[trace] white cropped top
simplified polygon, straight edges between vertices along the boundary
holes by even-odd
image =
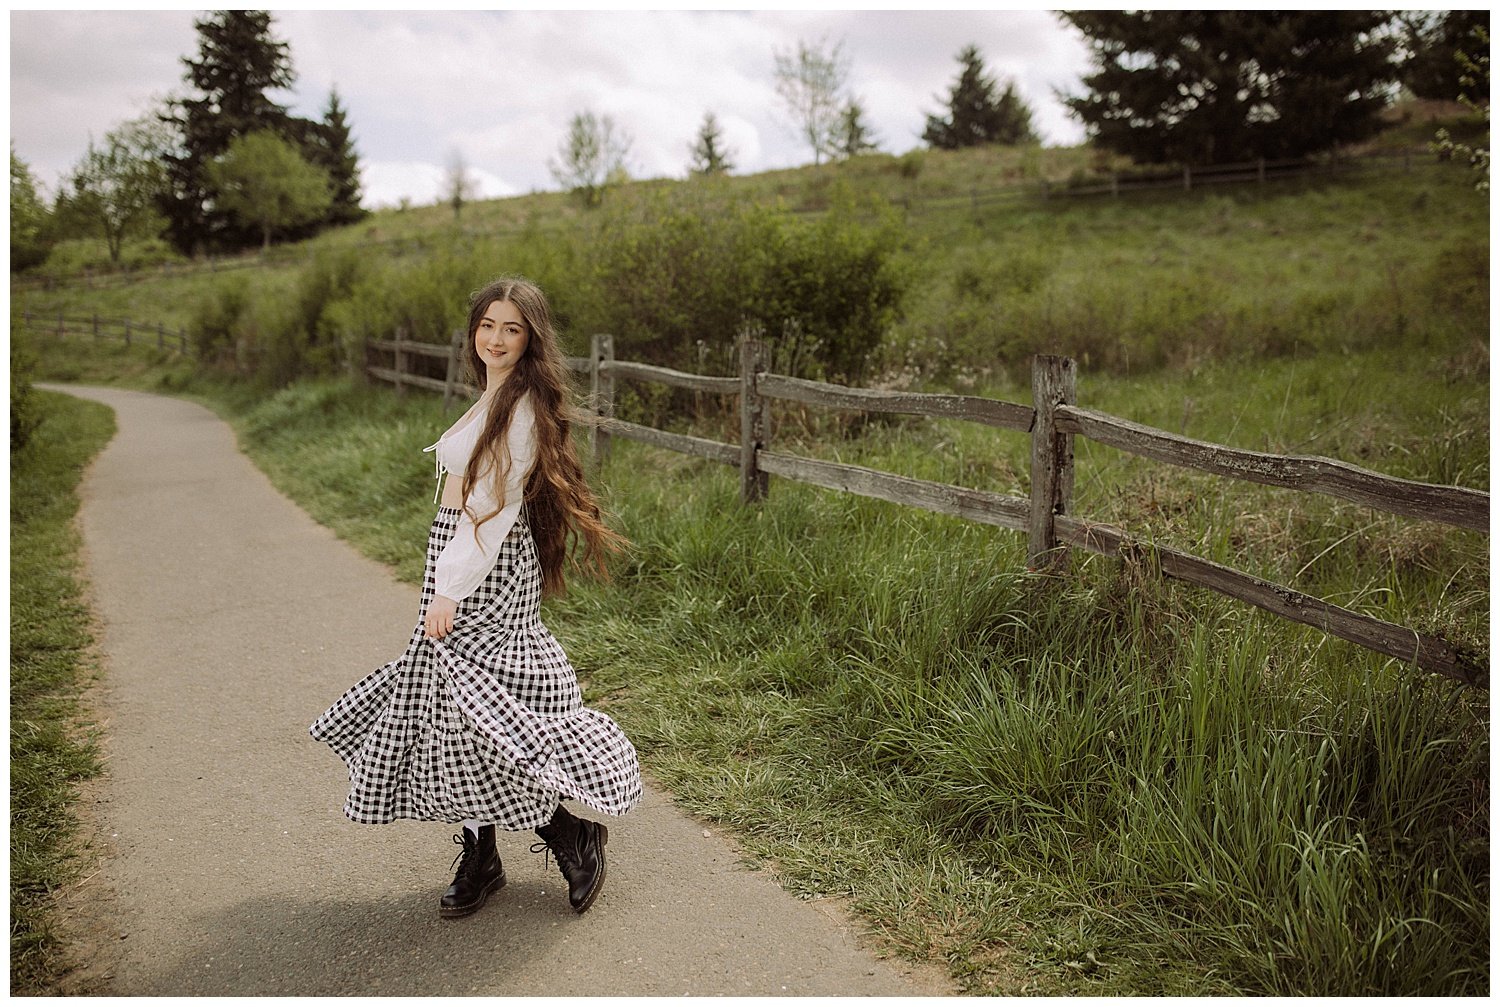
[[[524,487],[535,463],[537,451],[534,414],[529,396],[518,401],[506,434],[509,466],[504,478],[504,508],[476,528],[470,511],[482,518],[497,508],[494,473],[481,472],[460,515],[458,525],[436,561],[434,593],[459,602],[482,584],[493,568],[502,545],[516,523],[523,504]],[[487,418],[489,403],[484,404],[460,429],[451,428],[423,452],[435,452],[435,474],[438,481],[434,502],[439,498],[444,472],[461,479]]]

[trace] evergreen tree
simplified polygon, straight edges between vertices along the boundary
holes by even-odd
[[[999,138],[996,142],[1009,145],[1038,143],[1039,139],[1033,127],[1033,114],[1031,108],[1018,93],[1013,81],[1007,81],[998,103]]]
[[[1392,37],[1380,31],[1389,15],[1366,11],[1155,10],[1151,11],[1071,11],[1062,15],[1088,37],[1096,70],[1083,81],[1089,93],[1065,97],[1065,104],[1082,120],[1096,144],[1146,163],[1206,164],[1301,156],[1368,138],[1382,126],[1378,115],[1386,105],[1395,73]]]
[[[1488,59],[1488,10],[1408,11],[1397,16],[1402,46],[1406,53],[1401,65],[1402,82],[1419,98],[1448,100],[1463,99],[1487,103],[1489,98],[1488,81],[1481,87],[1476,77],[1465,72],[1463,58],[1476,62]],[[1477,28],[1482,34],[1483,42],[1474,34]],[[1466,75],[1471,82],[1466,85],[1462,80]]]
[[[266,91],[291,87],[295,79],[287,44],[271,36],[271,15],[264,11],[218,11],[194,23],[200,38],[197,58],[184,58],[186,80],[201,96],[175,99],[166,118],[178,131],[179,150],[167,156],[169,190],[164,206],[173,243],[187,253],[206,246],[244,244],[248,233],[237,229],[228,214],[212,207],[213,193],[208,177],[208,165],[225,152],[233,139],[263,128],[283,134],[294,132],[285,108],[267,97]]]
[[[336,89],[332,89],[321,123],[315,123],[308,142],[304,143],[304,156],[328,173],[333,187],[333,195],[327,222],[333,224],[349,224],[361,219],[368,213],[361,206],[361,179],[357,153],[354,147],[345,109]]]
[[[733,153],[724,146],[722,130],[715,115],[710,110],[705,115],[695,142],[690,146],[691,162],[689,168],[691,175],[713,175],[726,174],[734,169],[730,159]]]
[[[930,146],[941,149],[952,149],[996,143],[1015,144],[1035,141],[1031,110],[1016,92],[1012,82],[1007,82],[1004,93],[996,96],[996,81],[987,75],[977,46],[968,45],[957,55],[961,67],[959,77],[951,89],[947,104],[948,117],[928,116],[923,138]]]
[[[860,102],[856,100],[845,106],[834,134],[834,146],[836,154],[842,159],[846,159],[877,150],[878,146],[864,119],[864,111]]]

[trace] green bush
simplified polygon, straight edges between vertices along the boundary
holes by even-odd
[[[196,303],[189,326],[189,331],[197,356],[206,363],[217,364],[233,360],[241,320],[251,300],[249,279],[245,275],[237,274],[220,279],[206,296]]]
[[[577,322],[582,330],[614,333],[618,355],[668,366],[695,370],[702,343],[721,352],[747,330],[764,334],[778,365],[804,374],[857,380],[896,314],[907,282],[896,258],[902,233],[889,209],[861,207],[839,196],[828,211],[811,220],[761,206],[714,207],[656,198],[606,216],[594,238],[595,270],[585,278]]]
[[[297,276],[289,298],[259,297],[242,322],[247,340],[255,347],[254,371],[277,388],[301,376],[331,373],[347,362],[346,349],[335,328],[329,309],[352,295],[365,271],[364,259],[357,248],[337,248],[319,253]]]
[[[80,274],[138,270],[172,262],[182,261],[182,257],[166,242],[159,238],[132,240],[125,242],[118,262],[111,260],[106,242],[102,238],[63,240],[52,247],[45,261],[34,271],[39,275],[61,278],[75,277]]]
[[[13,342],[11,347],[10,388],[10,449],[13,454],[24,451],[42,420],[43,414],[36,400],[36,394],[30,380],[35,368],[35,358],[28,352]]]

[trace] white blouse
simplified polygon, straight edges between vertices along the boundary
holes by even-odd
[[[494,566],[501,547],[516,522],[522,506],[525,485],[535,463],[537,451],[534,414],[529,395],[517,402],[506,435],[509,463],[503,486],[504,507],[493,517],[476,527],[469,510],[482,517],[497,509],[496,480],[489,469],[480,473],[457,522],[457,526],[435,563],[435,594],[457,601],[469,596],[487,577]],[[433,502],[438,500],[444,472],[461,479],[474,450],[488,414],[489,403],[484,404],[461,429],[451,428],[423,452],[435,452],[435,466],[438,489]]]

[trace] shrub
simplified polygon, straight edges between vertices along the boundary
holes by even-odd
[[[198,302],[188,327],[198,358],[208,363],[222,363],[233,359],[240,321],[250,302],[249,279],[242,275],[235,275],[220,279],[209,294]]]
[[[703,342],[712,347],[730,345],[746,327],[764,333],[776,357],[796,361],[803,374],[857,380],[898,310],[907,282],[896,258],[901,233],[890,210],[861,208],[837,195],[831,209],[812,220],[765,207],[741,206],[730,209],[655,199],[637,208],[619,209],[602,223],[594,243],[598,260],[580,301],[578,323],[584,330],[614,333],[618,353],[664,365],[693,370]]]
[[[10,389],[10,450],[14,454],[25,450],[37,428],[41,424],[43,415],[30,380],[35,368],[35,358],[28,352],[13,342],[11,350]]]

